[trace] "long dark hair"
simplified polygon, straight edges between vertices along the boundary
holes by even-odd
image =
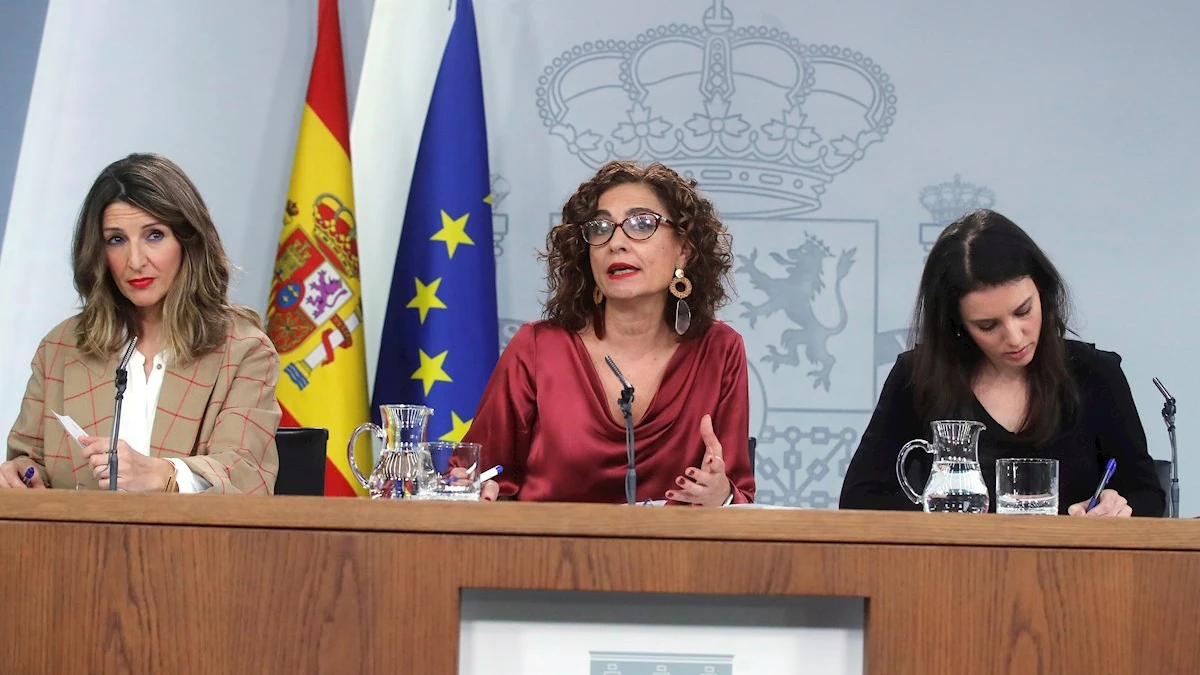
[[[961,299],[969,293],[1030,277],[1039,291],[1042,313],[1040,336],[1032,361],[1027,367],[1029,399],[1020,435],[1038,444],[1051,441],[1065,422],[1075,416],[1079,405],[1079,395],[1068,365],[1065,336],[1070,322],[1069,291],[1055,267],[1027,233],[1003,215],[989,210],[977,210],[958,219],[943,231],[932,248],[923,271],[910,334],[910,346],[913,350],[913,383],[917,412],[927,421],[965,415],[973,396],[971,378],[986,357],[964,327],[959,308]]]
[[[596,284],[591,268],[589,246],[581,235],[580,225],[595,216],[599,199],[608,190],[621,184],[644,184],[652,189],[668,210],[667,216],[692,251],[685,271],[692,284],[692,291],[687,301],[691,308],[691,325],[683,340],[702,336],[713,323],[717,310],[729,301],[726,290],[732,265],[731,236],[717,215],[713,203],[698,192],[696,182],[657,162],[644,166],[632,162],[614,161],[603,165],[593,177],[581,184],[562,208],[562,223],[551,229],[546,240],[547,250],[539,255],[547,264],[548,293],[543,312],[549,322],[574,333],[590,325],[598,338],[604,338],[604,309],[591,300]],[[664,311],[664,323],[674,326],[675,302],[668,302]]]

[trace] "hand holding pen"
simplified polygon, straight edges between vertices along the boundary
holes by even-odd
[[[498,496],[499,486],[492,480],[503,471],[503,466],[497,465],[479,474],[474,483],[480,490],[480,498],[484,501],[495,501]],[[470,481],[469,476],[475,469],[477,465],[473,464],[467,468],[454,468],[450,470],[448,478],[444,479],[444,483],[448,485],[468,485]]]
[[[503,471],[503,467],[498,465],[484,472],[479,476],[478,483],[480,483],[480,497],[482,501],[496,501],[499,497],[499,484],[492,480]]]
[[[31,466],[22,471],[16,460],[0,463],[0,488],[27,488],[44,489],[45,485],[35,467]]]
[[[1109,459],[1104,472],[1092,498],[1087,502],[1080,502],[1069,507],[1068,514],[1074,516],[1101,517],[1101,516],[1128,517],[1132,515],[1132,510],[1126,499],[1114,490],[1106,488],[1116,469],[1116,459]]]

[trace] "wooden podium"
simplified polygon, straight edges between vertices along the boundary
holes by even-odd
[[[381,502],[335,498],[142,495],[100,492],[0,490],[0,673],[365,673],[454,674],[459,653],[445,638],[458,632],[461,588],[484,588],[763,595],[828,595],[866,598],[865,670],[873,675],[1003,673],[1024,675],[1141,673],[1195,675],[1200,669],[1200,521],[741,509],[647,508],[570,504]],[[495,673],[505,673],[501,647]]]

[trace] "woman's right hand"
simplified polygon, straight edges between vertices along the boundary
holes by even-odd
[[[29,485],[26,485],[23,480],[24,471],[15,460],[10,460],[0,464],[0,488],[26,488],[45,489],[40,472],[35,468]]]
[[[487,480],[481,485],[480,496],[482,501],[486,501],[493,502],[497,500],[499,495],[499,486],[497,482],[493,480]]]
[[[480,487],[480,497],[482,501],[496,501],[499,495],[499,484],[490,479],[483,482]],[[467,469],[459,467],[455,467],[450,470],[449,474],[450,482],[465,485],[469,485]]]

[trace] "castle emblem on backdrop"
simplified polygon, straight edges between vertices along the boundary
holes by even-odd
[[[285,209],[284,226],[293,230],[282,244],[273,278],[271,300],[267,310],[268,334],[285,362],[284,370],[300,389],[306,387],[312,371],[336,358],[336,347],[348,348],[352,343],[352,334],[361,323],[361,302],[345,279],[359,277],[359,262],[356,244],[354,215],[335,194],[320,194],[311,206],[314,225],[312,239],[296,222],[300,212],[295,201],[289,201]],[[288,354],[319,330],[322,341],[299,360],[288,359]],[[353,310],[344,320],[339,314],[339,310],[353,302]]]
[[[490,193],[488,199],[492,208],[493,226],[493,238],[494,254],[498,258],[505,254],[504,241],[509,232],[509,225],[508,214],[499,208],[511,191],[511,186],[508,180],[499,174],[490,174]],[[498,323],[499,351],[503,352],[520,327],[526,322],[520,319],[505,318],[501,317]]]
[[[707,192],[739,194],[737,210],[726,215],[793,216],[816,211],[828,184],[864,157],[871,145],[883,140],[893,120],[896,98],[888,77],[873,60],[850,48],[802,43],[781,29],[760,26],[734,27],[733,15],[724,0],[714,0],[703,16],[703,26],[672,24],[651,29],[629,40],[597,40],[573,47],[554,60],[539,79],[537,102],[543,122],[551,134],[561,137],[569,151],[593,169],[612,159],[659,160],[702,182]],[[623,111],[624,119],[614,121],[614,111]]]
[[[951,181],[925,187],[921,191],[919,197],[921,204],[929,211],[933,222],[919,223],[919,241],[927,254],[929,252],[942,230],[961,216],[977,209],[991,209],[995,203],[995,193],[987,187],[962,181],[960,175],[956,174]]]
[[[487,200],[491,207],[493,222],[493,241],[494,255],[498,258],[504,254],[503,242],[509,231],[508,215],[497,208],[511,192],[511,186],[508,180],[498,173],[494,173],[489,176],[490,190]]]

